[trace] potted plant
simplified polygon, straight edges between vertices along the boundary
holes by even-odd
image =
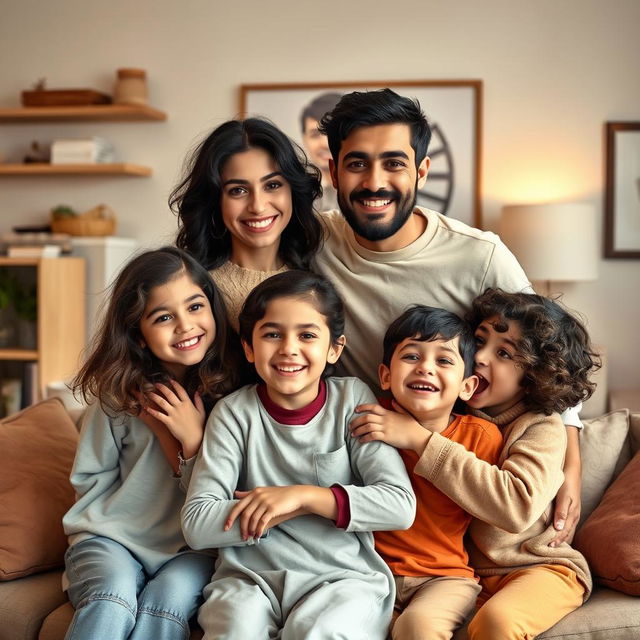
[[[35,349],[37,343],[36,332],[37,310],[37,289],[35,283],[24,282],[16,276],[13,269],[6,267],[0,267],[0,346],[10,346],[17,336],[18,347],[25,349]]]

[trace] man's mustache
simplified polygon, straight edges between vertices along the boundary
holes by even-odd
[[[350,195],[350,201],[353,202],[356,200],[369,199],[383,199],[396,200],[400,198],[400,192],[393,190],[379,190],[375,192],[365,189],[352,192]]]

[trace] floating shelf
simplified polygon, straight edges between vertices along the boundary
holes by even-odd
[[[0,349],[0,361],[6,361],[10,360],[15,361],[38,361],[38,353],[36,350],[16,349]]]
[[[0,164],[0,176],[20,176],[51,175],[55,176],[66,175],[111,175],[148,176],[152,175],[152,169],[148,167],[129,163],[107,163],[85,164],[55,164],[41,163],[19,164]]]
[[[135,105],[114,104],[108,105],[69,106],[47,107],[0,108],[0,123],[41,122],[72,121],[163,121],[167,119],[167,113],[146,105]]]

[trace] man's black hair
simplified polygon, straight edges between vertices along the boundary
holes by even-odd
[[[431,129],[418,101],[407,97],[401,96],[390,89],[386,88],[381,90],[362,92],[357,91],[343,95],[333,110],[323,116],[320,122],[319,130],[327,135],[329,147],[334,161],[337,165],[342,142],[357,128],[388,124],[405,124],[409,126],[411,135],[411,145],[415,154],[416,168],[426,156],[431,136]]]

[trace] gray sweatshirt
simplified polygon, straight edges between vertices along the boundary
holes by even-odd
[[[376,589],[382,616],[390,615],[394,597],[393,578],[387,566],[375,551],[372,530],[409,528],[415,516],[415,498],[403,463],[396,449],[379,442],[362,444],[350,436],[348,425],[358,404],[375,402],[375,397],[361,381],[355,378],[327,378],[327,402],[316,416],[304,425],[284,425],[271,418],[259,399],[255,386],[247,386],[217,403],[207,423],[203,445],[197,460],[182,515],[185,537],[193,548],[219,547],[219,562],[213,581],[232,576],[257,583],[273,600],[274,609],[289,609],[302,596],[323,583],[346,579],[365,581]],[[326,487],[339,483],[348,493],[351,519],[346,529],[338,529],[333,521],[314,515],[299,516],[273,528],[256,544],[242,541],[238,520],[227,533],[222,529],[230,510],[237,501],[233,497],[234,490],[249,490],[259,486],[279,486],[302,484]]]

